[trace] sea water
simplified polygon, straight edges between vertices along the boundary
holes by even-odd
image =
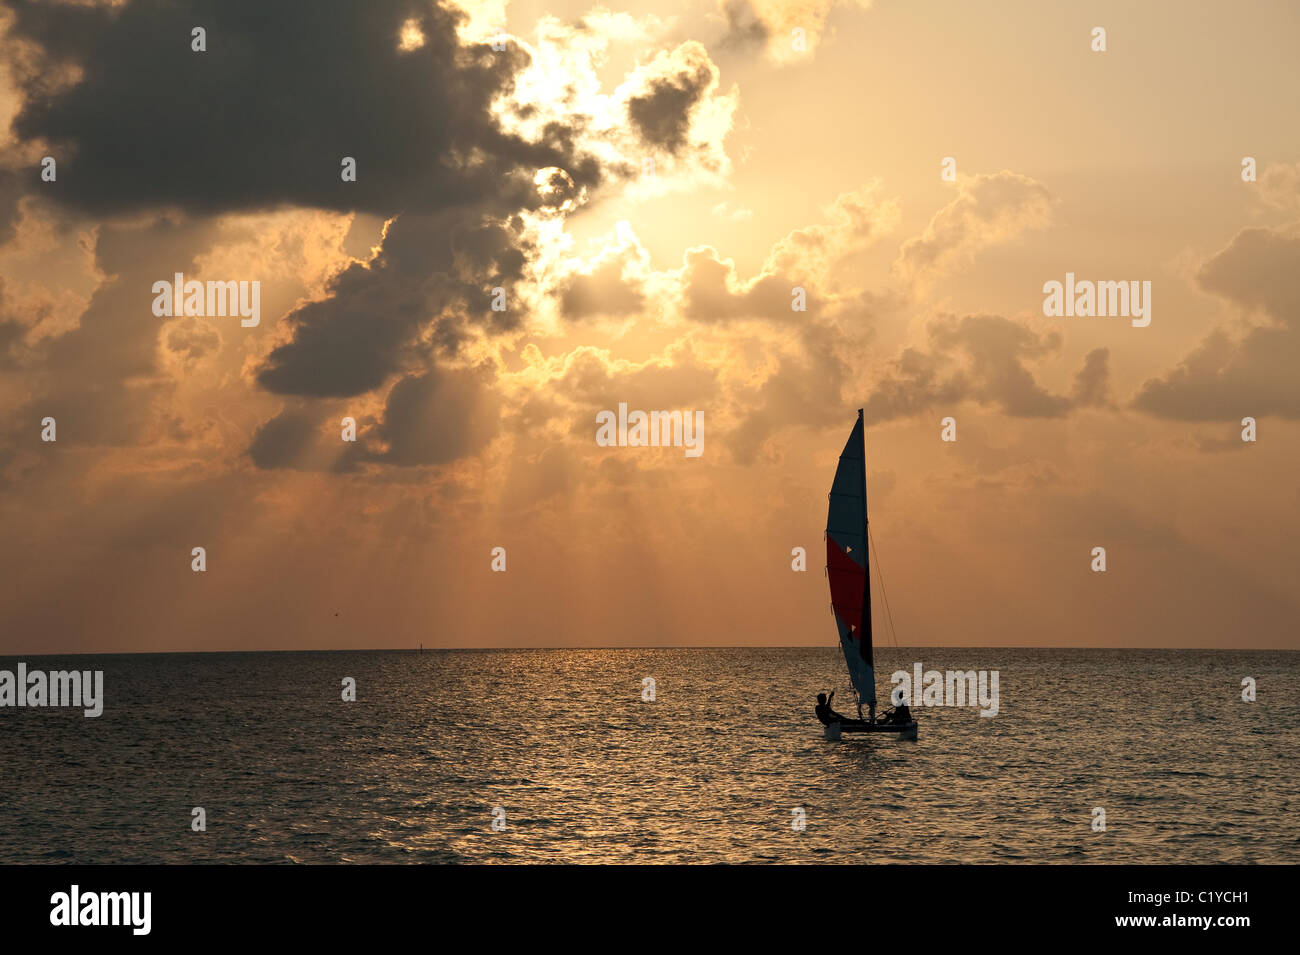
[[[1300,655],[1295,652],[893,648],[876,652],[882,705],[891,671],[925,668],[1000,672],[1000,707],[992,719],[970,706],[913,706],[921,727],[917,742],[872,736],[827,743],[813,714],[816,692],[835,688],[838,710],[853,712],[845,668],[835,647],[808,649],[709,649],[291,652],[0,658],[0,669],[103,670],[103,715],[89,720],[76,708],[0,709],[0,863],[295,863],[596,862],[805,863],[1297,863],[1300,857]],[[1256,681],[1255,702],[1241,699],[1246,678]],[[342,700],[347,678],[355,680],[355,703]]]

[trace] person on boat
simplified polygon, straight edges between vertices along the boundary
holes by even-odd
[[[849,722],[850,720],[832,709],[831,704],[834,694],[832,690],[829,696],[820,692],[817,697],[818,702],[815,710],[818,720],[826,725]]]
[[[882,717],[881,723],[887,725],[904,725],[912,722],[912,718],[909,707],[906,703],[900,703],[889,712]]]

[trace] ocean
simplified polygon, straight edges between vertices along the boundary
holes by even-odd
[[[834,688],[839,711],[853,710],[839,650],[830,648],[291,652],[7,657],[0,670],[103,669],[104,711],[94,719],[73,708],[0,708],[0,863],[1300,863],[1300,652],[894,648],[877,650],[877,682],[886,689],[892,670],[998,670],[999,712],[986,719],[976,706],[913,707],[920,724],[916,742],[874,736],[827,743],[812,711],[817,691]],[[1257,701],[1242,702],[1242,680],[1257,681]],[[356,702],[342,700],[344,678],[355,679]],[[654,701],[643,701],[645,678],[653,679]],[[193,829],[199,807],[207,830]]]

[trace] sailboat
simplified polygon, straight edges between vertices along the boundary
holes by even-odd
[[[830,492],[826,532],[827,558],[826,573],[830,589],[832,609],[851,682],[857,697],[859,720],[846,719],[824,725],[827,740],[838,740],[841,733],[890,733],[908,739],[917,739],[917,722],[876,722],[861,719],[862,706],[868,706],[874,711],[876,698],[868,556],[868,532],[864,425],[863,410],[859,408],[857,420],[840,457]]]

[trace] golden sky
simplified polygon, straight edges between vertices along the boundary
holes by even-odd
[[[308,16],[192,0],[161,11],[137,3],[0,5],[0,403],[0,653],[470,646],[837,645],[823,572],[826,491],[858,407],[866,407],[870,518],[900,644],[1300,648],[1300,254],[1299,9],[1288,3],[675,2],[317,3]],[[598,446],[596,413],[627,408],[703,412],[703,450]],[[1044,315],[1045,282],[1149,281],[1151,320]],[[261,318],[154,315],[154,282],[258,281]],[[790,569],[794,547],[807,549],[808,572]],[[956,419],[957,441],[940,440],[943,418]],[[356,159],[356,181],[342,181],[342,157]],[[342,441],[343,418],[356,419],[357,441]]]

